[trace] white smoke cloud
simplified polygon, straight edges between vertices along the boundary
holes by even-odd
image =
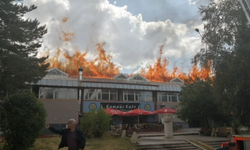
[[[81,51],[89,50],[89,58],[90,60],[95,52],[95,44],[99,42],[104,42],[108,43],[104,47],[107,53],[111,53],[113,57],[113,61],[122,68],[122,72],[127,72],[131,73],[137,70],[141,67],[145,67],[153,62],[155,58],[159,55],[159,46],[164,43],[163,56],[168,58],[170,62],[170,68],[174,65],[178,66],[182,63],[185,70],[189,69],[191,65],[190,60],[201,47],[200,37],[197,36],[194,32],[194,28],[197,27],[188,24],[174,23],[169,20],[154,22],[146,22],[140,14],[136,16],[127,11],[127,6],[119,7],[112,4],[107,0],[35,0],[25,0],[24,5],[35,5],[39,7],[25,16],[31,18],[37,18],[42,24],[46,24],[48,32],[44,37],[41,52],[48,49],[52,54],[56,52],[57,47],[67,50],[72,53],[76,47]],[[74,37],[70,43],[66,43],[59,39],[59,35],[62,34],[61,31],[70,32],[74,33]],[[65,23],[61,23],[64,17],[68,17],[69,20]]]

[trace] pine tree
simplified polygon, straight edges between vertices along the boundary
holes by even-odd
[[[36,6],[26,6],[21,3],[18,3],[14,0],[1,0],[0,3],[0,67],[0,95],[4,95],[9,92],[15,92],[16,90],[25,88],[27,86],[24,82],[35,82],[42,78],[42,77],[46,75],[46,70],[49,64],[44,64],[47,57],[37,58],[37,54],[38,50],[41,46],[42,40],[43,35],[47,32],[45,26],[40,26],[38,20],[24,19],[23,15],[37,8]]]

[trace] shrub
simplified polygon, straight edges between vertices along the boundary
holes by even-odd
[[[85,136],[89,138],[94,136],[95,137],[99,138],[103,136],[105,132],[109,130],[109,125],[111,120],[111,116],[108,114],[102,109],[98,109],[98,111],[96,112],[92,111],[85,114],[82,119],[81,124],[81,128],[85,135]]]
[[[5,110],[1,104],[0,102],[0,137],[1,137],[3,129],[5,128],[6,122],[6,114]]]
[[[87,138],[91,138],[93,136],[93,132],[95,123],[95,115],[96,115],[94,111],[90,111],[92,112],[85,113],[81,121],[81,123],[80,127],[84,134]]]
[[[5,142],[4,149],[9,150],[26,150],[31,147],[32,147],[41,130],[45,123],[46,112],[43,105],[32,93],[28,92],[20,92],[13,95],[12,95],[4,101],[3,106],[6,112],[6,123],[5,127],[3,131],[5,136]]]

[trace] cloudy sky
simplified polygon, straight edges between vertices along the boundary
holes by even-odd
[[[43,46],[40,51],[49,50],[53,56],[58,46],[59,47],[72,53],[76,48],[83,52],[89,50],[88,59],[93,59],[93,54],[96,54],[95,47],[96,43],[104,42],[108,43],[104,47],[107,53],[112,54],[114,62],[121,67],[121,72],[126,73],[132,73],[139,70],[142,67],[146,67],[154,62],[159,55],[159,46],[164,44],[163,55],[170,61],[169,69],[172,69],[174,65],[178,67],[182,66],[187,73],[191,66],[191,59],[201,47],[205,47],[201,43],[201,39],[194,29],[199,28],[202,33],[203,27],[200,15],[198,11],[198,7],[203,4],[208,4],[209,0],[24,0],[24,4],[30,5],[33,4],[39,8],[26,15],[30,18],[37,18],[42,24],[46,24],[48,31],[43,40]],[[74,33],[74,36],[70,42],[63,42],[60,38],[62,31]],[[63,24],[62,19],[65,17],[69,18],[67,22]]]

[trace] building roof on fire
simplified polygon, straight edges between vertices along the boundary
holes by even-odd
[[[138,90],[159,91],[165,91],[180,92],[181,88],[184,84],[184,83],[181,79],[177,78],[174,79],[169,82],[151,82],[145,78],[138,74],[135,75],[129,78],[125,75],[124,74],[120,74],[116,76],[112,79],[94,78],[89,78],[83,77],[81,81],[78,80],[78,78],[70,77],[64,72],[56,68],[51,68],[53,69],[48,70],[48,74],[42,79],[36,83],[30,83],[33,85],[48,86],[69,87],[75,87],[96,88],[100,88],[119,89]]]

